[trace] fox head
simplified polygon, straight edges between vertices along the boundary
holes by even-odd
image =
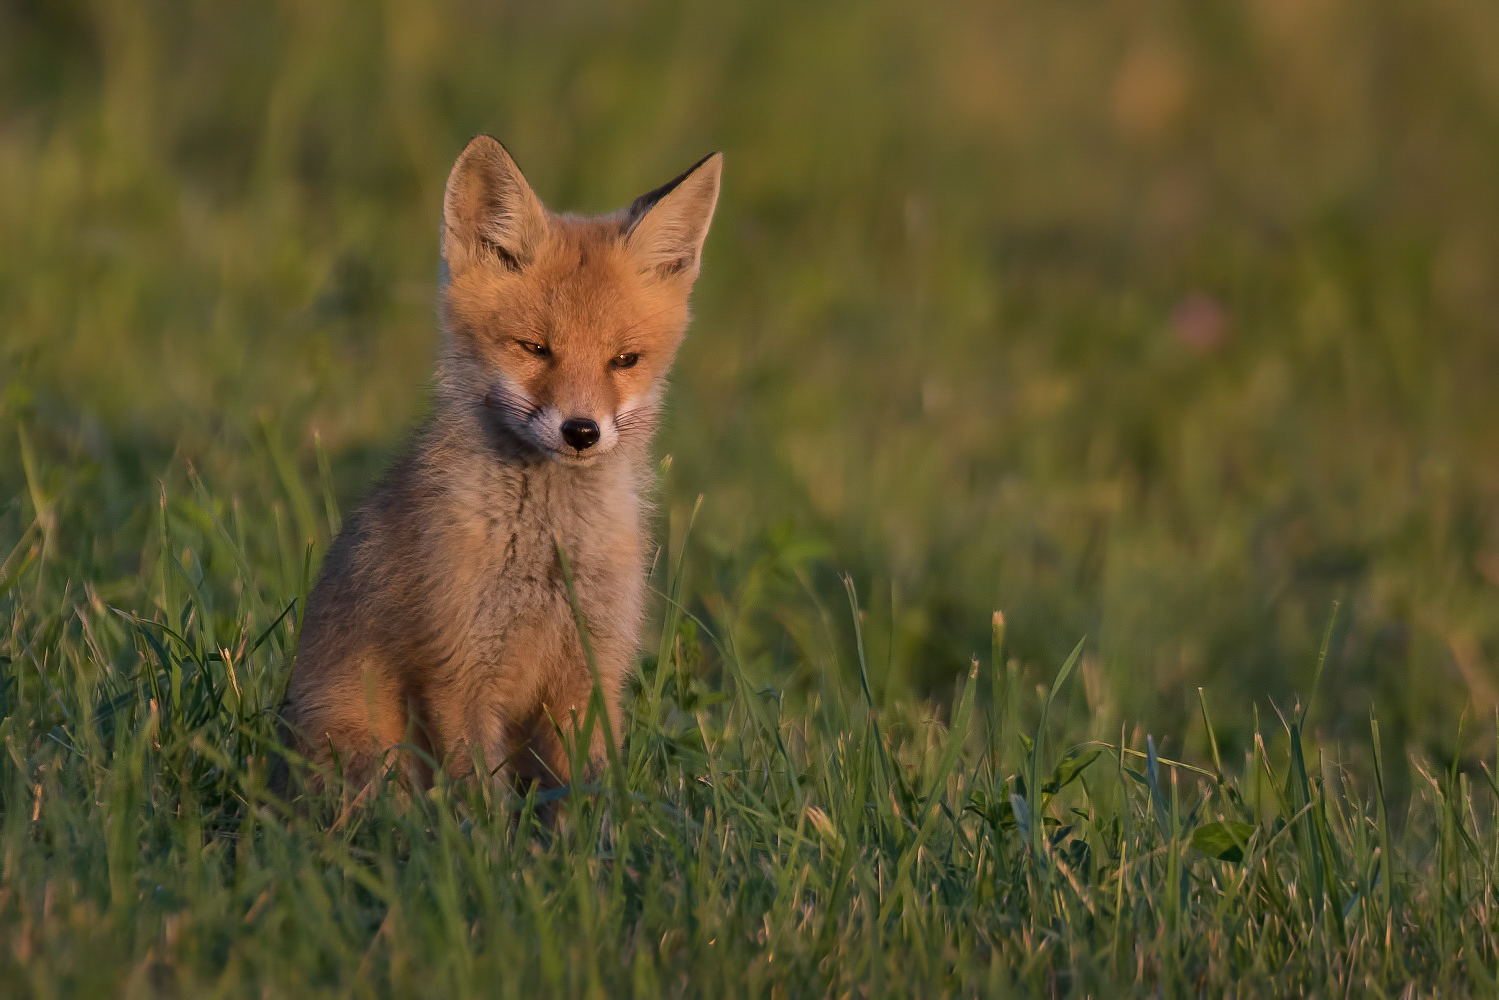
[[[587,465],[630,443],[645,443],[654,431],[664,383],[688,321],[688,302],[719,191],[721,156],[713,153],[671,182],[636,199],[628,208],[604,217],[581,217],[551,213],[543,206],[502,144],[482,134],[469,142],[452,169],[444,195],[441,246],[443,278],[439,306],[449,345],[437,381],[438,405],[470,407],[501,437],[537,458],[570,465]]]

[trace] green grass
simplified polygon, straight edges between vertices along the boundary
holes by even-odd
[[[1096,2],[752,4],[243,3],[0,6],[0,979],[33,994],[311,994],[558,993],[1093,993],[1370,993],[1494,991],[1495,709],[1499,707],[1499,78],[1490,67],[1499,9],[1490,4]],[[294,646],[299,600],[338,522],[421,410],[431,357],[438,194],[452,157],[480,129],[504,138],[545,200],[561,209],[610,210],[722,147],[726,182],[664,428],[656,637],[643,661],[621,773],[569,804],[566,829],[550,836],[474,787],[446,789],[399,815],[387,801],[328,833],[265,802],[263,745]]]
[[[297,618],[281,602],[304,587],[307,552],[289,537],[279,553],[244,545],[240,512],[204,490],[165,495],[139,567],[82,574],[47,551],[55,539],[87,528],[63,498],[37,493],[41,518],[6,566],[6,598],[14,610],[4,663],[0,827],[0,978],[26,995],[523,996],[917,994],[1218,994],[1231,983],[1243,995],[1486,991],[1496,986],[1494,772],[1394,763],[1415,791],[1395,805],[1377,722],[1361,738],[1374,763],[1363,781],[1341,766],[1339,748],[1308,742],[1316,704],[1289,708],[1240,758],[1224,757],[1213,735],[1213,696],[1199,692],[1209,741],[1199,765],[1167,760],[1152,737],[1078,741],[1057,711],[1078,682],[1081,643],[1060,667],[1049,691],[1029,691],[1005,651],[1003,622],[956,691],[946,724],[917,702],[874,697],[854,586],[824,624],[852,635],[859,659],[816,663],[826,682],[800,700],[747,675],[732,632],[715,632],[683,609],[682,532],[662,557],[656,580],[667,607],[658,642],[639,676],[624,754],[600,785],[575,790],[555,831],[535,823],[536,804],[472,782],[442,787],[408,805],[391,789],[328,828],[266,796],[266,756]],[[308,491],[289,497],[292,510],[315,505]]]

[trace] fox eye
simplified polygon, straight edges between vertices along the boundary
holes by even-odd
[[[546,358],[551,356],[551,349],[545,345],[539,343],[521,340],[517,340],[516,343],[529,353],[537,357]]]
[[[610,363],[612,368],[619,370],[632,368],[639,362],[639,354],[634,352],[627,352],[618,355],[612,358]]]

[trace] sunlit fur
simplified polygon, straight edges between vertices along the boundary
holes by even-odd
[[[356,787],[394,764],[414,783],[431,782],[430,760],[456,774],[477,767],[504,777],[553,784],[572,780],[566,744],[587,713],[594,684],[564,585],[557,549],[566,554],[594,657],[605,711],[582,753],[595,769],[606,754],[605,729],[621,734],[618,710],[623,681],[635,657],[645,598],[645,498],[650,485],[650,447],[669,369],[688,322],[688,300],[717,196],[721,160],[716,154],[617,214],[580,218],[547,212],[500,143],[482,135],[468,145],[453,168],[444,197],[440,314],[445,335],[436,373],[432,416],[335,540],[308,604],[284,713],[293,745],[315,764],[316,781],[339,775]],[[599,442],[583,451],[566,444],[560,427],[565,419],[592,419],[599,427]]]

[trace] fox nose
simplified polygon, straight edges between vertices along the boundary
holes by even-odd
[[[596,422],[590,419],[582,418],[571,418],[564,421],[561,425],[561,433],[565,441],[576,450],[581,451],[585,450],[597,443],[600,437],[600,429]]]

